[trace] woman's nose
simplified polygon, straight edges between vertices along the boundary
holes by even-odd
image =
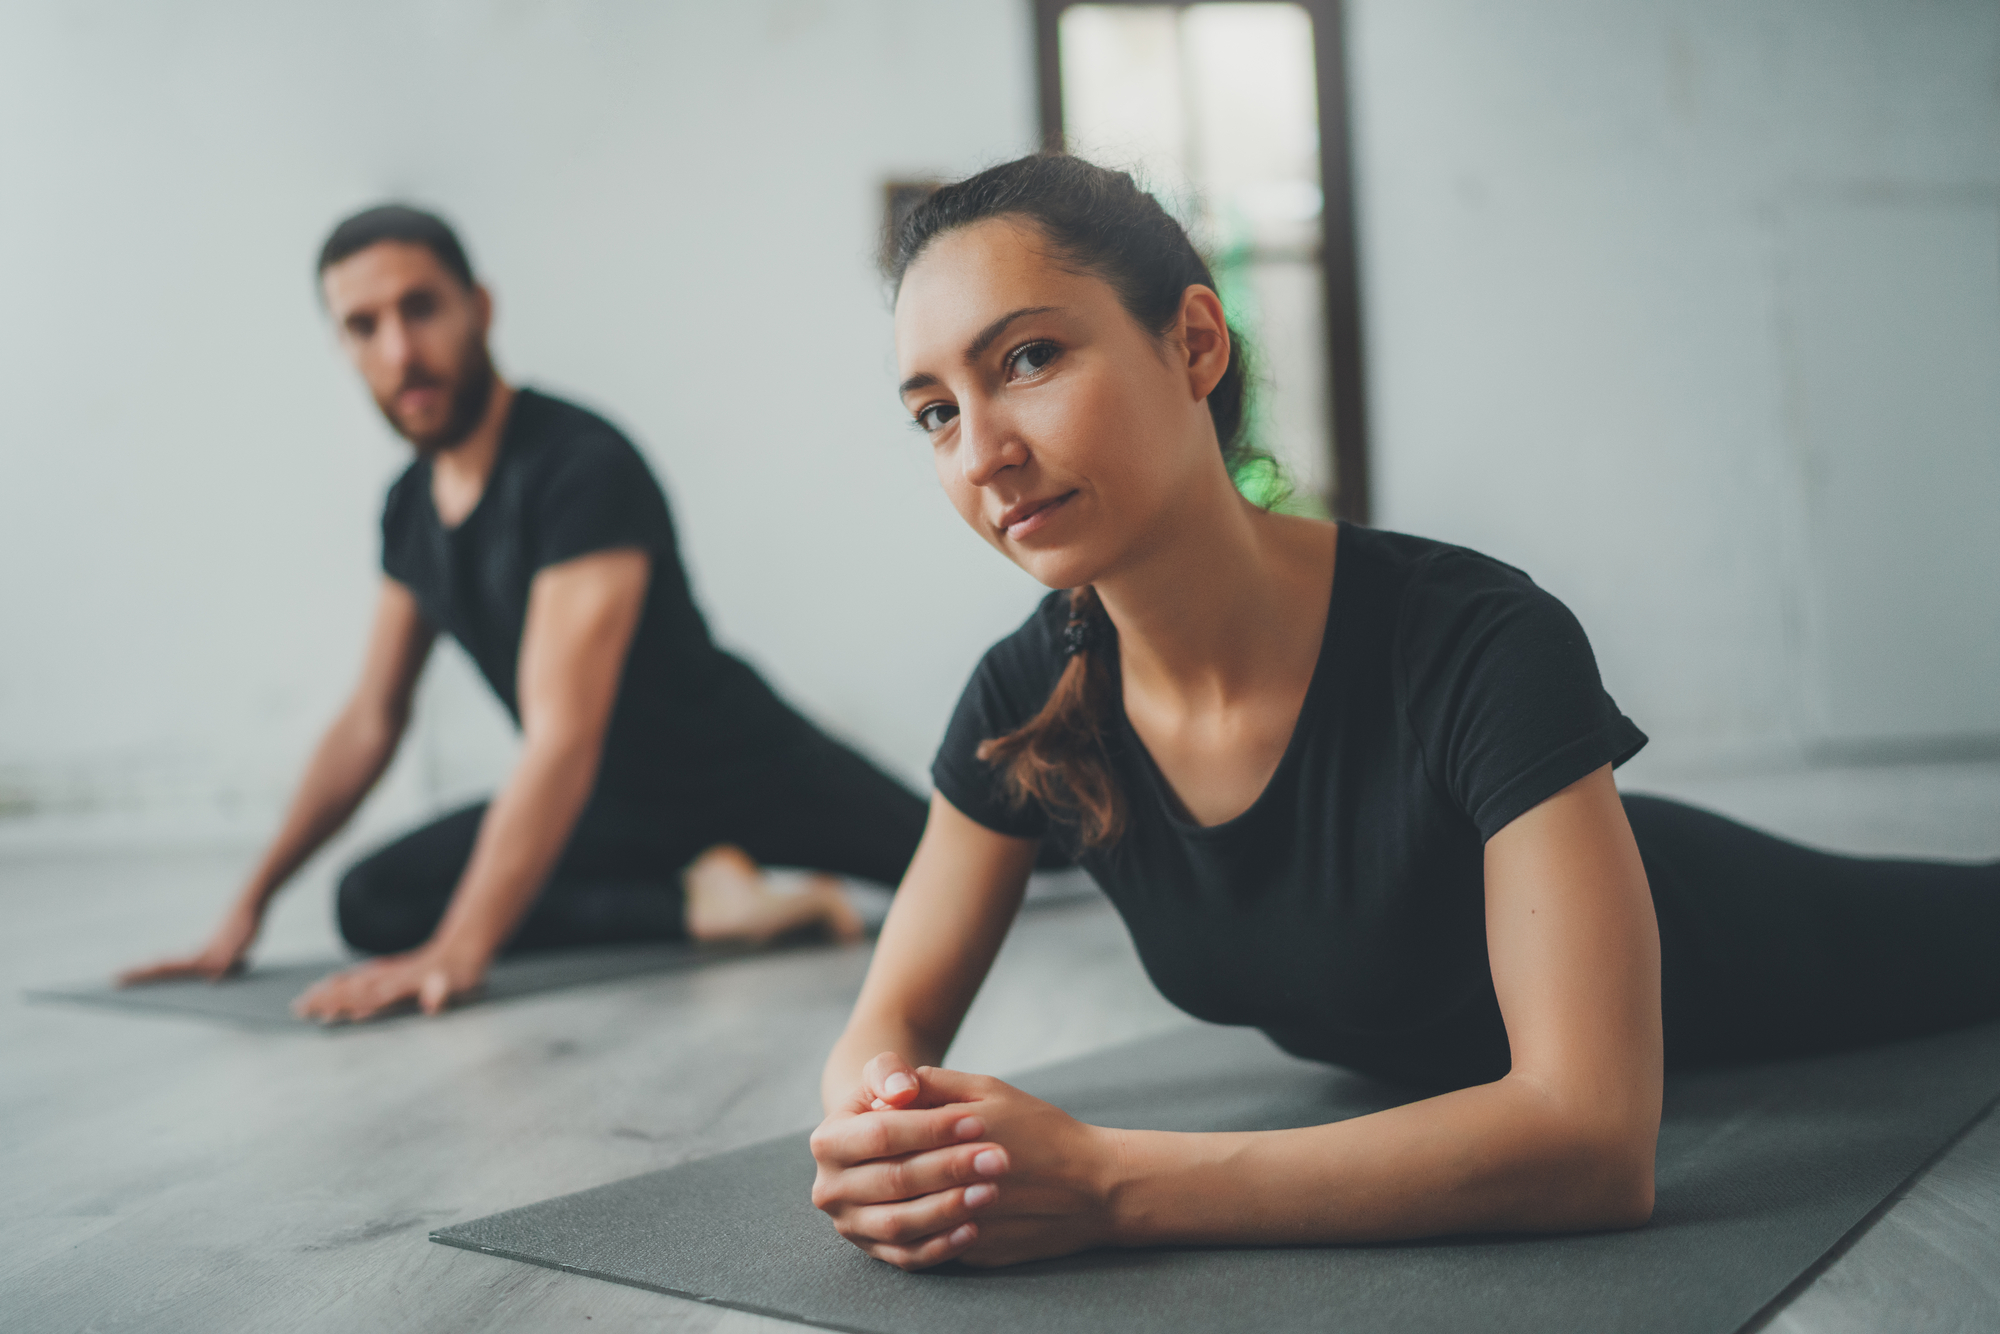
[[[960,424],[960,462],[966,481],[976,487],[985,487],[1008,468],[1018,466],[1028,458],[1026,444],[1003,415],[962,412]]]

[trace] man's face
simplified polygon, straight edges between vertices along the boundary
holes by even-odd
[[[484,415],[495,379],[486,344],[492,301],[483,287],[466,288],[421,244],[387,241],[374,244],[325,269],[321,289],[342,343],[391,426],[425,455],[453,448],[470,434]]]

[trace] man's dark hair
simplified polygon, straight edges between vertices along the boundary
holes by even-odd
[[[371,246],[383,242],[398,242],[425,246],[460,284],[470,290],[476,280],[464,249],[451,226],[435,214],[402,204],[392,203],[372,207],[345,219],[334,228],[320,251],[316,273],[322,277],[330,267]]]

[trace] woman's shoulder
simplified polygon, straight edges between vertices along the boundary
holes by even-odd
[[[1540,590],[1526,572],[1497,558],[1463,546],[1421,536],[1348,524],[1343,526],[1340,553],[1391,577],[1405,594],[1428,598],[1475,597],[1483,592]]]
[[[1532,623],[1540,633],[1558,627],[1565,637],[1581,633],[1567,607],[1516,566],[1466,547],[1415,535],[1349,526],[1343,529],[1340,556],[1355,587],[1352,603],[1372,607],[1377,627],[1405,668],[1441,652],[1456,656],[1480,645],[1494,628]]]
[[[1395,592],[1380,601],[1392,613],[1392,678],[1400,712],[1432,778],[1488,837],[1528,808],[1604,763],[1620,764],[1645,744],[1645,737],[1606,693],[1588,637],[1572,611],[1518,568],[1465,547],[1397,534],[1371,532],[1353,548]]]

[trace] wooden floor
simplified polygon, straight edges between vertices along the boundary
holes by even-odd
[[[865,949],[790,953],[677,977],[641,979],[339,1035],[242,1032],[188,1020],[23,1004],[20,988],[77,979],[193,939],[241,866],[240,855],[119,853],[0,860],[0,971],[0,1329],[40,1331],[417,1330],[778,1330],[784,1323],[436,1246],[430,1229],[805,1127],[815,1118],[816,1070],[866,967]],[[2000,1328],[2000,1120],[1988,1117],[1768,1322],[1783,1332]],[[1185,1023],[1146,983],[1114,914],[1097,901],[1032,911],[1018,926],[952,1055],[954,1064],[1003,1074]],[[1796,836],[1855,851],[2000,856],[2000,765],[1986,764],[1647,783]],[[331,950],[324,871],[285,903],[266,941],[268,957],[308,957]]]

